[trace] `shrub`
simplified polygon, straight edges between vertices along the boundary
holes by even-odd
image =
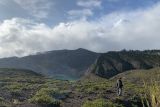
[[[55,93],[55,90],[46,88],[43,88],[39,90],[29,101],[32,103],[42,104],[53,105],[60,105],[60,102],[52,97],[52,94]]]

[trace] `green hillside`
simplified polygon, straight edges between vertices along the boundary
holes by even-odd
[[[0,69],[0,106],[8,107],[12,106],[27,107],[35,107],[48,106],[59,105],[59,100],[57,100],[66,96],[64,95],[68,92],[64,90],[67,88],[68,81],[63,81],[55,80],[47,78],[42,75],[41,75],[29,70],[17,69],[12,69],[2,68],[4,69]]]
[[[105,78],[109,78],[114,76],[118,74],[129,70],[138,69],[149,69],[153,68],[158,67],[160,66],[160,57],[159,53],[160,53],[158,50],[154,50],[138,51],[130,51],[122,50],[124,51],[111,52],[105,53],[100,56],[92,66],[89,71],[97,75]]]
[[[153,68],[155,69],[145,70],[133,70],[122,73],[113,77],[114,78],[108,79],[101,78],[93,74],[88,75],[81,81],[80,81],[76,87],[76,91],[77,89],[80,93],[78,94],[82,96],[84,95],[86,97],[82,97],[81,101],[83,102],[83,107],[141,107],[143,106],[143,102],[142,104],[143,100],[144,102],[145,107],[147,107],[146,98],[149,103],[150,103],[151,99],[149,98],[150,94],[148,86],[149,87],[151,88],[156,82],[156,87],[159,87],[160,85],[159,83],[160,79],[160,68]],[[121,76],[124,83],[123,96],[121,97],[117,97],[116,92],[116,80]],[[158,97],[160,94],[159,92],[157,95]],[[155,107],[153,106],[148,106],[149,107]]]
[[[42,75],[36,73],[32,71],[20,69],[0,69],[0,106],[7,107],[142,107],[143,105],[147,105],[148,101],[150,105],[153,102],[150,97],[151,92],[150,91],[152,85],[156,83],[156,87],[160,86],[158,82],[160,81],[160,68],[156,68],[148,70],[133,70],[121,73],[109,79],[102,78],[92,73],[84,77],[77,81],[65,81],[48,78]],[[121,76],[124,83],[123,96],[118,97],[116,93],[116,80]],[[156,96],[160,93],[152,93]],[[158,91],[153,91],[156,92]]]

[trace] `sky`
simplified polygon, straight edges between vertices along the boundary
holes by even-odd
[[[0,0],[0,58],[6,57],[10,57],[15,56],[20,57],[41,52],[49,51],[53,50],[70,49],[84,48],[92,51],[99,52],[115,51],[125,49],[139,50],[152,49],[160,49],[160,1],[158,0]]]

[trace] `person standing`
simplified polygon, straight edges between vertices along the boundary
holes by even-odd
[[[123,85],[121,76],[117,81],[117,95],[120,96],[122,95],[122,91]]]

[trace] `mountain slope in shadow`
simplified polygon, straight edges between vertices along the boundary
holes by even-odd
[[[108,78],[109,78],[118,74],[124,72],[128,70],[139,69],[150,69],[156,67],[158,67],[160,64],[160,52],[159,50],[155,50],[139,51],[127,51],[123,50],[123,51],[114,52],[110,52],[102,54],[100,56],[96,61],[90,68],[89,72],[93,73],[101,77]]]
[[[40,53],[36,55],[32,55],[24,57],[19,58],[17,57],[6,58],[0,59],[0,68],[13,68],[28,69],[47,75],[55,77],[62,79],[76,79],[81,77],[88,68],[96,59],[99,55],[98,53],[93,52],[83,49],[79,48],[81,49],[73,50],[59,50],[51,51],[43,53]]]

